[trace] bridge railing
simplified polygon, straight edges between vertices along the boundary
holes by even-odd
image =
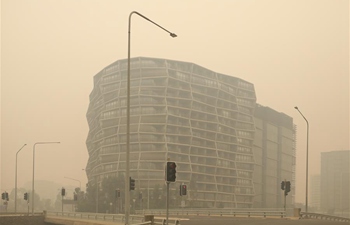
[[[150,224],[155,225],[166,225],[166,219],[162,218],[154,218],[153,223],[151,221],[147,221],[139,223],[133,224],[134,225],[146,225]],[[180,220],[174,219],[169,219],[169,220],[168,224],[173,225],[180,225]]]
[[[104,221],[121,222],[125,222],[125,215],[123,214],[105,214],[99,213],[67,212],[47,212],[46,211],[45,216],[51,216],[69,218],[82,219],[93,220]],[[141,225],[146,224],[150,224],[149,222],[145,220],[143,215],[130,215],[129,218],[129,222],[136,225],[137,224]],[[160,218],[158,217],[153,219],[154,223],[153,224],[163,225],[167,224],[164,218]],[[169,224],[179,225],[180,223],[178,219],[170,218],[169,219]]]
[[[14,216],[12,215],[19,216],[26,216],[30,215],[33,216],[31,215],[38,216],[42,216],[45,214],[42,212],[34,212],[33,215],[30,211],[30,213],[26,212],[0,212],[0,215],[9,215]]]
[[[235,216],[254,217],[278,217],[282,218],[286,217],[286,214],[284,210],[270,210],[266,209],[266,210],[261,209],[257,210],[253,210],[231,209],[186,209],[182,210],[176,209],[172,209],[170,210],[169,211],[169,215],[184,216],[184,215],[211,216],[230,216],[237,217]],[[166,214],[166,210],[162,209],[157,209],[153,210],[139,210],[135,212],[138,214],[145,214],[160,215],[164,215]]]
[[[301,212],[301,218],[307,218],[318,219],[334,221],[343,222],[350,222],[350,218],[346,218],[337,216],[328,215],[316,213],[311,213]]]
[[[108,214],[96,213],[76,212],[46,212],[46,216],[52,216],[69,218],[86,219],[91,220],[110,221],[117,221],[124,222],[125,220],[125,215],[123,214]],[[138,222],[142,222],[143,216],[139,215],[130,215],[129,220],[132,221]]]

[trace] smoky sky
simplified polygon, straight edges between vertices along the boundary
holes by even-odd
[[[349,2],[345,0],[269,0],[171,1],[142,1],[88,0],[80,1],[58,0],[2,0],[1,8],[1,191],[13,189],[14,181],[16,152],[27,143],[18,155],[18,187],[32,180],[32,157],[34,143],[45,141],[60,141],[61,145],[37,145],[35,160],[35,179],[52,181],[64,185],[77,185],[76,181],[63,178],[68,177],[80,180],[83,185],[87,182],[85,171],[88,155],[85,143],[88,132],[86,117],[89,101],[89,95],[93,88],[93,76],[114,61],[127,58],[127,38],[128,18],[130,11],[138,11],[178,35],[175,39],[141,17],[133,16],[131,30],[131,57],[146,56],[192,62],[219,73],[235,76],[254,84],[258,103],[284,113],[292,117],[297,129],[296,202],[304,202],[305,185],[306,123],[293,106],[298,106],[310,123],[309,140],[309,175],[320,173],[320,152],[349,149]]]

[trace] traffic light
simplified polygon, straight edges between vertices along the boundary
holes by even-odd
[[[167,162],[166,173],[166,181],[169,182],[175,182],[176,178],[176,163],[174,162]]]
[[[5,200],[5,193],[2,193],[2,200]]]
[[[281,184],[281,189],[284,190],[285,190],[285,181],[282,181]]]
[[[28,193],[24,193],[24,200],[28,200]]]
[[[78,199],[78,197],[76,193],[74,195],[74,201],[77,201]]]
[[[187,186],[183,184],[181,184],[180,187],[180,196],[183,196],[187,194]]]
[[[117,194],[115,194],[116,198],[119,198],[120,196],[120,190],[118,188],[115,193]]]
[[[130,176],[130,190],[135,190],[135,179],[132,179]]]
[[[291,185],[290,181],[286,181],[285,192],[286,196],[287,194],[288,193],[291,191]]]
[[[65,196],[65,188],[62,188],[61,191],[61,195],[64,196]]]
[[[9,201],[9,197],[7,192],[5,192],[5,197],[7,201]]]

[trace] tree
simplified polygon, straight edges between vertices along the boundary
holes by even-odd
[[[42,201],[44,209],[44,210],[48,211],[52,211],[54,209],[52,205],[51,199],[43,199]]]
[[[26,200],[24,200],[24,193],[29,193],[29,191],[23,188],[19,188],[18,190],[17,188],[17,211],[21,212],[27,211],[28,206]],[[15,189],[13,189],[12,188],[11,193],[9,193],[9,200],[8,210],[10,211],[14,211],[15,206]]]
[[[78,199],[76,211],[81,212],[93,212],[95,211],[96,199],[96,185],[91,185],[91,183],[87,183],[86,186],[86,193],[82,192],[79,192],[78,197]]]
[[[109,177],[103,180],[102,181],[98,191],[98,207],[99,213],[114,212],[116,211],[116,206],[115,191],[119,189],[121,195],[119,199],[122,200],[124,197],[124,183],[125,185],[124,177]],[[84,212],[95,212],[96,210],[97,194],[96,183],[89,182],[86,187],[86,193],[82,192],[79,190],[75,190],[78,195],[77,211]],[[111,205],[112,202],[112,207]]]
[[[29,191],[23,188],[19,188],[17,191],[17,211],[26,211],[28,210],[28,206],[27,201],[24,200],[24,193],[29,193],[29,201],[31,206],[32,198],[32,192]],[[44,201],[42,201],[40,197],[36,192],[34,197],[35,203],[35,211],[41,211],[45,209],[44,205],[45,207]],[[15,201],[14,203],[15,197],[15,189],[12,189],[10,193],[9,194],[9,199],[8,210],[10,211],[14,211],[14,209]]]
[[[61,192],[59,191],[56,196],[56,201],[55,199],[54,207],[55,211],[60,211],[62,208],[62,199]]]

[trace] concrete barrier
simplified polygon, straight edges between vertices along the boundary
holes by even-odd
[[[92,220],[82,219],[72,218],[56,217],[52,216],[48,216],[45,218],[45,222],[48,223],[52,224],[69,225],[73,225],[77,224],[82,225],[123,225],[125,224],[121,222],[111,221],[106,221]],[[37,224],[32,224],[35,225]]]
[[[37,216],[32,216],[24,215],[26,216],[21,215],[17,216],[11,215],[1,215],[0,220],[0,225],[8,225],[12,224],[21,225],[46,225],[45,220],[44,222],[44,217],[43,215]]]
[[[294,217],[296,217],[300,218],[301,216],[301,208],[294,208]]]
[[[154,225],[154,215],[144,215],[144,222],[146,222],[150,221],[151,223],[151,225]]]

